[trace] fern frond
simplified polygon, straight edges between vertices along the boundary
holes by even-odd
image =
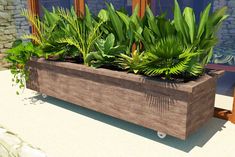
[[[59,43],[61,43],[70,45],[74,46],[82,53],[84,53],[84,51],[81,46],[79,42],[75,39],[72,37],[68,38],[70,37],[66,38],[63,38],[56,41]]]
[[[27,9],[23,9],[21,13],[22,16],[26,17],[26,19],[33,25],[36,30],[37,33],[40,38],[41,39],[42,39],[42,35],[41,28],[42,30],[41,23],[40,19],[33,14],[29,11]]]
[[[88,42],[87,48],[88,46],[88,50],[90,50],[91,45],[95,42],[93,41],[96,41],[99,36],[101,35],[101,32],[98,36],[97,32],[100,27],[103,23],[104,22],[99,22],[101,23],[98,23],[89,35],[88,40],[87,44]]]
[[[190,58],[188,57],[186,58],[185,59],[170,67],[169,68],[169,74],[172,75],[178,75],[184,72],[185,72],[188,67],[188,62],[189,64]]]
[[[38,36],[37,35],[29,34],[28,35],[24,35],[20,38],[25,39],[29,39],[34,41],[35,42],[37,43],[35,44],[42,45],[42,43]]]

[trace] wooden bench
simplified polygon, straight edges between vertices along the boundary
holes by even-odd
[[[233,97],[233,106],[232,110],[222,109],[224,108],[219,108],[215,107],[214,116],[215,117],[226,120],[228,120],[235,124],[235,88],[234,86]],[[210,64],[206,66],[208,67],[206,68],[211,69],[220,70],[224,70],[228,72],[235,72],[235,66],[230,66],[215,64]]]

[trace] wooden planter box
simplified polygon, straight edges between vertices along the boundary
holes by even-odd
[[[187,83],[173,83],[158,81],[142,76],[131,74],[124,72],[114,71],[106,69],[95,69],[81,65],[72,63],[47,61],[43,59],[29,61],[28,66],[30,70],[30,77],[27,83],[27,88],[40,92],[53,97],[79,105],[114,117],[140,125],[154,130],[163,132],[169,135],[182,139],[186,139],[191,133],[195,131],[208,121],[213,115],[217,76],[204,75],[195,81],[191,81]]]

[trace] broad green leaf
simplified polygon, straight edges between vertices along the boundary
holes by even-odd
[[[177,31],[181,33],[182,34],[185,41],[186,43],[188,40],[188,27],[182,15],[181,10],[177,1],[178,0],[175,0],[174,16],[174,23]]]
[[[206,38],[210,38],[209,37],[217,32],[221,24],[224,20],[228,18],[229,15],[226,15],[227,9],[229,8],[225,7],[221,7],[223,8],[218,9],[213,13],[212,14],[209,18],[206,26]]]
[[[183,12],[184,17],[189,29],[189,33],[191,42],[192,43],[194,42],[195,34],[195,24],[196,26],[195,20],[195,16],[194,12],[192,8],[186,7],[184,10],[184,14]]]
[[[154,20],[156,19],[149,18],[148,20],[148,24],[151,29],[156,35],[160,36],[160,32],[158,28],[157,21]]]
[[[152,19],[156,18],[155,17],[152,11],[148,5],[146,8],[146,13],[144,14],[147,14],[148,18]]]
[[[202,35],[205,30],[206,23],[208,22],[208,19],[211,7],[211,4],[208,4],[208,5],[204,11],[202,12],[199,25],[197,36],[197,38],[201,38]]]
[[[129,28],[130,18],[125,14],[121,12],[117,11],[117,13],[122,20],[125,24],[126,25],[126,29],[128,29]]]
[[[114,10],[112,5],[108,5],[107,3],[107,6],[109,14],[110,19],[113,26],[116,32],[119,39],[119,41],[124,41],[125,37],[124,39],[123,27],[123,23],[120,19],[119,17]]]
[[[229,7],[225,6],[224,7],[217,9],[215,9],[217,10],[210,15],[212,16],[210,16],[208,21],[213,25],[215,25],[219,22],[221,18],[225,16],[226,17],[228,17],[228,15],[226,15],[228,8]]]
[[[109,34],[107,38],[106,39],[105,43],[104,44],[104,49],[105,51],[109,51],[114,45],[115,40],[115,36],[113,34]]]
[[[86,12],[85,21],[87,27],[89,28],[93,28],[92,21],[92,16],[88,7],[86,3],[85,8]]]
[[[98,15],[98,16],[103,22],[107,22],[109,20],[109,16],[107,10],[102,9],[102,11],[101,9]]]

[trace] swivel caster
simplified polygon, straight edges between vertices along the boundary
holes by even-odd
[[[48,96],[45,94],[41,94],[44,99],[46,99]]]
[[[163,139],[168,135],[164,133],[159,131],[158,130],[157,134],[160,139]]]

